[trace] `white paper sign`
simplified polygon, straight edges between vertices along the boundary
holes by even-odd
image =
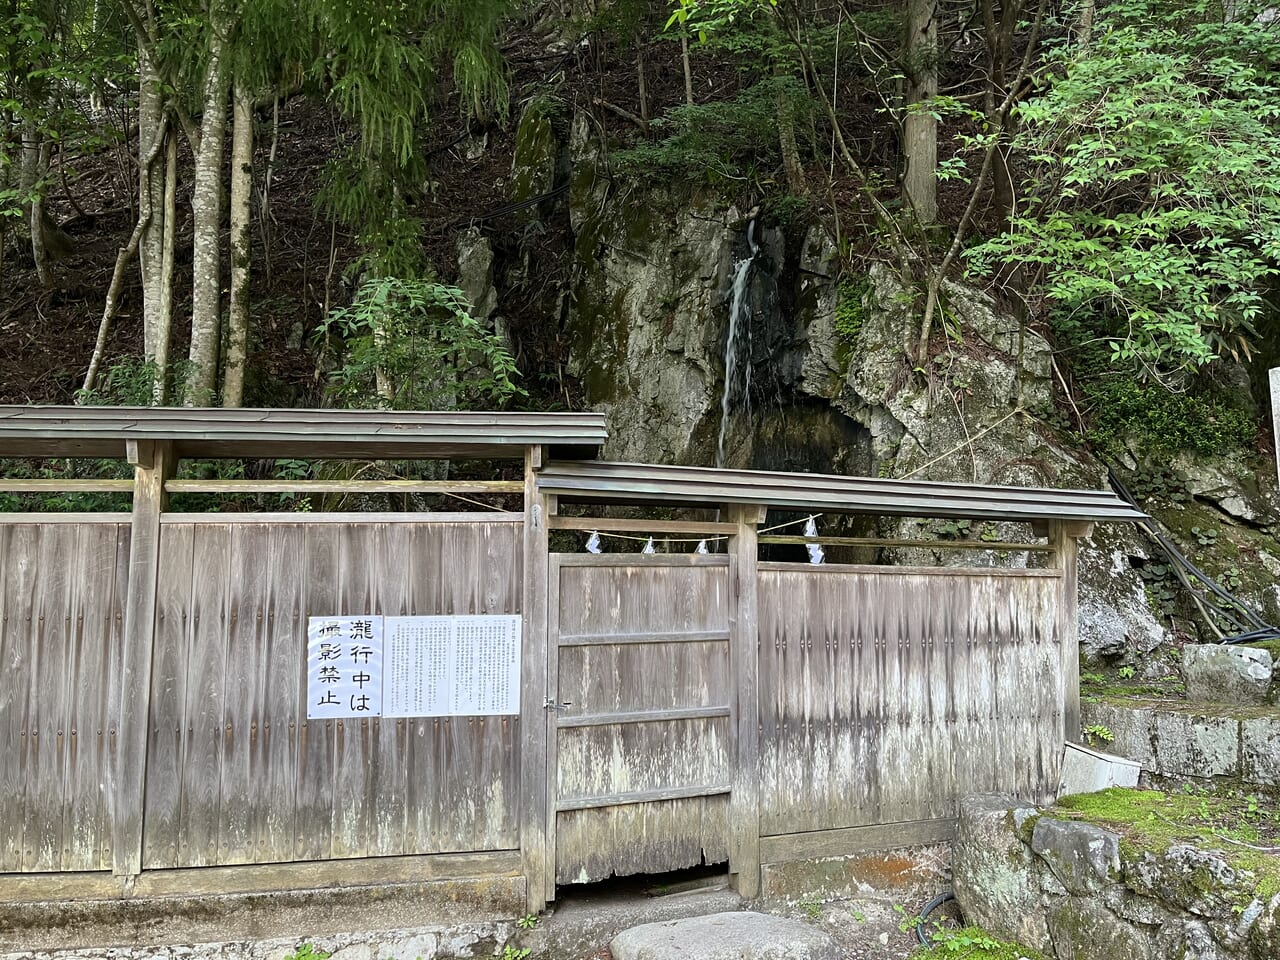
[[[383,661],[383,618],[379,616],[343,617],[308,617],[307,659],[308,663],[307,719],[320,719],[338,717],[381,716],[384,680]]]
[[[521,616],[465,616],[385,617],[386,661],[383,706],[384,716],[436,716],[507,715],[519,713]]]

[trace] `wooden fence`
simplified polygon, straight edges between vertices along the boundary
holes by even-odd
[[[758,508],[732,507],[729,521],[686,526],[696,534],[727,536],[727,551],[708,555],[568,554],[548,550],[548,525],[578,529],[584,520],[554,517],[554,501],[531,494],[525,514],[172,514],[142,492],[132,515],[3,516],[0,532],[0,874],[56,877],[107,870],[120,877],[190,868],[251,869],[269,864],[320,864],[305,882],[352,876],[342,863],[358,860],[456,864],[434,872],[522,874],[531,908],[555,898],[555,885],[727,860],[744,893],[759,891],[761,865],[948,837],[958,796],[998,789],[1041,800],[1056,787],[1062,740],[1075,720],[1074,542],[1059,529],[1050,570],[990,570],[765,563],[758,560]],[[525,618],[520,715],[307,720],[306,635],[308,617],[352,615],[512,614]]]

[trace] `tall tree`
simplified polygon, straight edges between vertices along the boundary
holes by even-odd
[[[930,225],[937,219],[937,117],[929,103],[938,93],[938,0],[907,0],[907,15],[903,62],[907,83],[905,97],[906,114],[903,127],[903,154],[904,158],[903,191],[920,225]]]

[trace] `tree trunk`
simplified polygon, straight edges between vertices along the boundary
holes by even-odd
[[[778,92],[776,106],[780,147],[789,189],[791,194],[798,196],[807,193],[807,186],[800,158],[795,129],[794,107],[790,97],[784,92]]]
[[[908,16],[905,61],[907,84],[905,100],[907,111],[904,123],[903,146],[905,165],[903,184],[905,195],[921,226],[932,224],[937,218],[936,170],[937,166],[937,120],[925,109],[921,109],[916,105],[926,105],[937,93],[937,0],[908,0]]]
[[[160,266],[159,301],[155,319],[156,325],[154,365],[156,369],[152,395],[154,404],[163,405],[168,401],[168,370],[171,341],[173,303],[173,279],[176,227],[177,141],[177,130],[171,130],[168,136],[163,199],[164,226]]]
[[[231,156],[230,202],[230,293],[227,354],[225,359],[222,404],[226,407],[242,406],[249,323],[250,241],[254,104],[253,97],[238,79],[235,84]]]
[[[223,37],[216,25],[211,32],[210,55],[205,79],[199,151],[196,155],[193,188],[193,272],[190,365],[184,401],[186,406],[207,406],[212,404],[216,388],[221,328],[220,265],[221,176],[227,118],[227,87]]]
[[[694,99],[688,41],[688,37],[681,37],[681,44],[682,64],[686,97],[686,102],[688,106],[694,106]]]
[[[163,238],[167,224],[164,197],[166,187],[165,176],[159,174],[157,138],[165,136],[167,126],[164,122],[164,107],[159,74],[144,45],[139,44],[138,55],[139,84],[138,139],[139,175],[139,210],[147,211],[138,250],[139,267],[142,284],[142,309],[144,358],[155,368],[155,383],[162,382],[165,376],[165,362],[160,358],[159,339],[162,331],[167,325],[160,312],[165,298],[161,285],[162,278]]]

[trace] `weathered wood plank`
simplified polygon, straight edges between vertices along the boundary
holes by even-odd
[[[371,756],[363,802],[369,812],[370,824],[368,850],[369,856],[390,856],[416,852],[405,844],[406,820],[406,772],[409,733],[406,718],[378,718],[371,722],[372,741]],[[370,587],[371,612],[385,616],[401,616],[409,612],[410,528],[404,525],[382,524],[373,528],[376,553],[372,566]]]
[[[1061,577],[1061,571],[1053,568],[997,568],[888,566],[882,565],[846,564],[825,563],[818,565],[791,562],[759,561],[758,568],[762,573],[784,572],[789,570],[817,575],[861,573],[892,576],[960,577],[965,578],[990,576],[996,574],[1003,578],[1018,578],[1022,577],[1054,579]]]
[[[181,788],[188,735],[186,723],[187,672],[191,638],[190,600],[193,586],[196,527],[192,526],[162,527],[159,548],[160,575],[155,606],[154,656],[149,703],[149,731],[145,799],[146,805],[144,847],[142,865],[145,869],[176,867],[180,864],[179,851]]]
[[[220,836],[220,791],[224,741],[228,627],[228,604],[230,599],[231,527],[219,524],[195,528],[190,607],[190,641],[186,662],[187,677],[184,722],[186,737],[181,774],[181,794],[179,810],[179,865],[195,866],[219,864],[222,850]]]
[[[258,746],[263,718],[260,711],[266,681],[262,629],[263,608],[268,584],[267,525],[239,525],[227,528],[229,539],[225,669],[223,673],[222,734],[218,815],[219,848],[217,862],[221,864],[252,863],[258,858],[256,820],[262,810],[263,797],[253,789],[250,780],[251,756]]]
[[[40,529],[29,636],[32,644],[32,669],[26,679],[30,684],[30,715],[28,761],[25,771],[26,787],[23,870],[30,872],[55,871],[61,867],[65,724],[68,694],[65,668],[70,621],[68,615],[71,600],[70,565],[79,540],[77,527],[50,527]]]
[[[731,828],[727,834],[727,853],[739,894],[749,898],[758,897],[760,886],[759,817],[759,690],[758,549],[756,523],[760,512],[752,508],[737,508],[730,513],[737,527],[730,545],[729,589],[730,593],[729,616],[731,663],[733,717],[729,734],[734,741],[733,789],[726,815]]]
[[[554,896],[554,881],[549,885],[546,879],[554,858],[548,834],[548,720],[545,702],[554,689],[548,686],[549,645],[555,642],[548,639],[549,577],[558,575],[556,566],[549,564],[548,528],[554,508],[552,500],[538,493],[536,475],[542,464],[542,448],[533,446],[526,450],[524,482],[523,572],[521,590],[524,615],[521,660],[521,710],[518,726],[521,743],[518,780],[519,802],[519,839],[522,859],[521,868],[526,880],[529,912],[539,913]]]
[[[257,747],[250,752],[250,786],[257,801],[253,827],[258,860],[293,860],[297,855],[295,824],[300,725],[306,714],[305,638],[306,626],[303,611],[306,565],[307,527],[277,524],[266,526],[266,571],[267,591],[262,629],[265,645],[263,666],[265,687],[259,708],[262,719]]]
[[[658,710],[647,710],[618,713],[606,713],[571,715],[559,715],[555,724],[560,728],[659,722],[679,720],[698,719],[731,716],[730,706],[711,706],[709,707],[688,707]]]
[[[636,532],[657,535],[663,534],[712,537],[736,533],[736,525],[728,522],[656,520],[617,518],[602,518],[555,516],[549,520],[549,530]]]
[[[20,492],[42,493],[63,492],[73,493],[96,492],[132,492],[135,482],[130,479],[98,479],[0,479],[0,492]]]
[[[858,546],[945,550],[976,550],[980,551],[1048,553],[1055,549],[1051,544],[1037,543],[1000,542],[958,540],[925,540],[852,537],[814,537],[765,535],[758,538],[761,544],[797,545],[818,544],[828,546]]]
[[[167,503],[163,485],[174,465],[172,443],[165,441],[138,441],[149,466],[136,466],[130,541],[130,563],[122,649],[118,664],[119,675],[111,677],[111,713],[115,720],[118,736],[109,790],[113,803],[112,828],[113,873],[131,877],[141,870],[144,844],[144,792],[150,722],[148,700],[150,694],[160,548],[160,519]]]
[[[326,860],[333,855],[333,790],[336,720],[308,720],[306,716],[306,671],[299,665],[297,672],[300,692],[297,719],[299,726],[295,812],[295,851],[300,860]],[[305,590],[301,624],[304,629],[296,641],[305,648],[305,627],[308,617],[336,615],[340,612],[337,581],[339,526],[325,524],[306,527],[306,548],[303,562]]]
[[[727,640],[581,646],[561,645],[559,653],[559,690],[561,726],[570,718],[593,714],[606,715],[627,714],[645,711],[662,711],[728,707],[730,700],[730,649]]]
[[[851,855],[868,851],[950,842],[954,837],[956,821],[948,819],[879,824],[858,827],[761,837],[761,855],[764,863],[773,863]]]
[[[416,527],[426,524],[475,524],[481,517],[485,523],[502,523],[519,524],[523,522],[523,514],[503,511],[490,511],[480,514],[472,512],[408,513],[369,512],[294,513],[169,513],[162,517],[162,524],[248,523],[253,524],[268,523],[293,525],[330,524],[345,525],[355,523],[400,523]],[[55,523],[57,518],[83,516],[111,518],[130,514],[66,515],[41,515],[42,523],[47,516]],[[0,514],[0,519],[7,515]]]
[[[371,765],[374,761],[372,717],[350,717],[336,721],[332,822],[333,826],[333,857],[362,857],[367,855],[371,828],[371,812],[366,802]],[[338,583],[338,613],[348,616],[357,616],[373,612],[373,585],[376,581],[374,531],[370,526],[353,524],[339,528],[337,579]]]
[[[566,801],[628,792],[703,785],[717,785],[731,782],[733,762],[728,718],[717,717],[660,723],[564,728],[557,731],[558,755],[557,798]]]
[[[79,528],[80,545],[72,560],[71,581],[77,596],[72,612],[72,644],[67,673],[67,689],[71,691],[66,734],[67,742],[63,818],[64,846],[61,869],[67,871],[100,869],[104,865],[101,854],[110,837],[102,786],[106,775],[107,686],[113,638],[118,637],[115,615],[116,576],[119,565],[121,528],[90,525]]]
[[[560,635],[559,644],[562,648],[577,646],[612,646],[638,644],[663,644],[683,642],[692,643],[701,643],[707,641],[729,641],[731,632],[723,630],[664,632],[584,634],[574,635]]]
[[[26,797],[24,770],[27,752],[30,700],[31,651],[29,637],[30,593],[37,543],[35,525],[25,524],[0,527],[0,810],[6,811],[0,818],[0,869],[10,873],[22,870],[24,812]]]
[[[166,482],[166,492],[242,494],[281,493],[315,494],[324,493],[421,493],[517,493],[523,491],[523,483],[516,481],[412,480],[373,480],[367,479],[282,481],[278,480],[222,479],[201,480],[195,479],[173,479]]]
[[[645,872],[661,872],[708,863],[723,862],[727,857],[725,818],[729,796],[721,795],[570,811],[559,814],[557,832],[557,883],[579,883]]]

